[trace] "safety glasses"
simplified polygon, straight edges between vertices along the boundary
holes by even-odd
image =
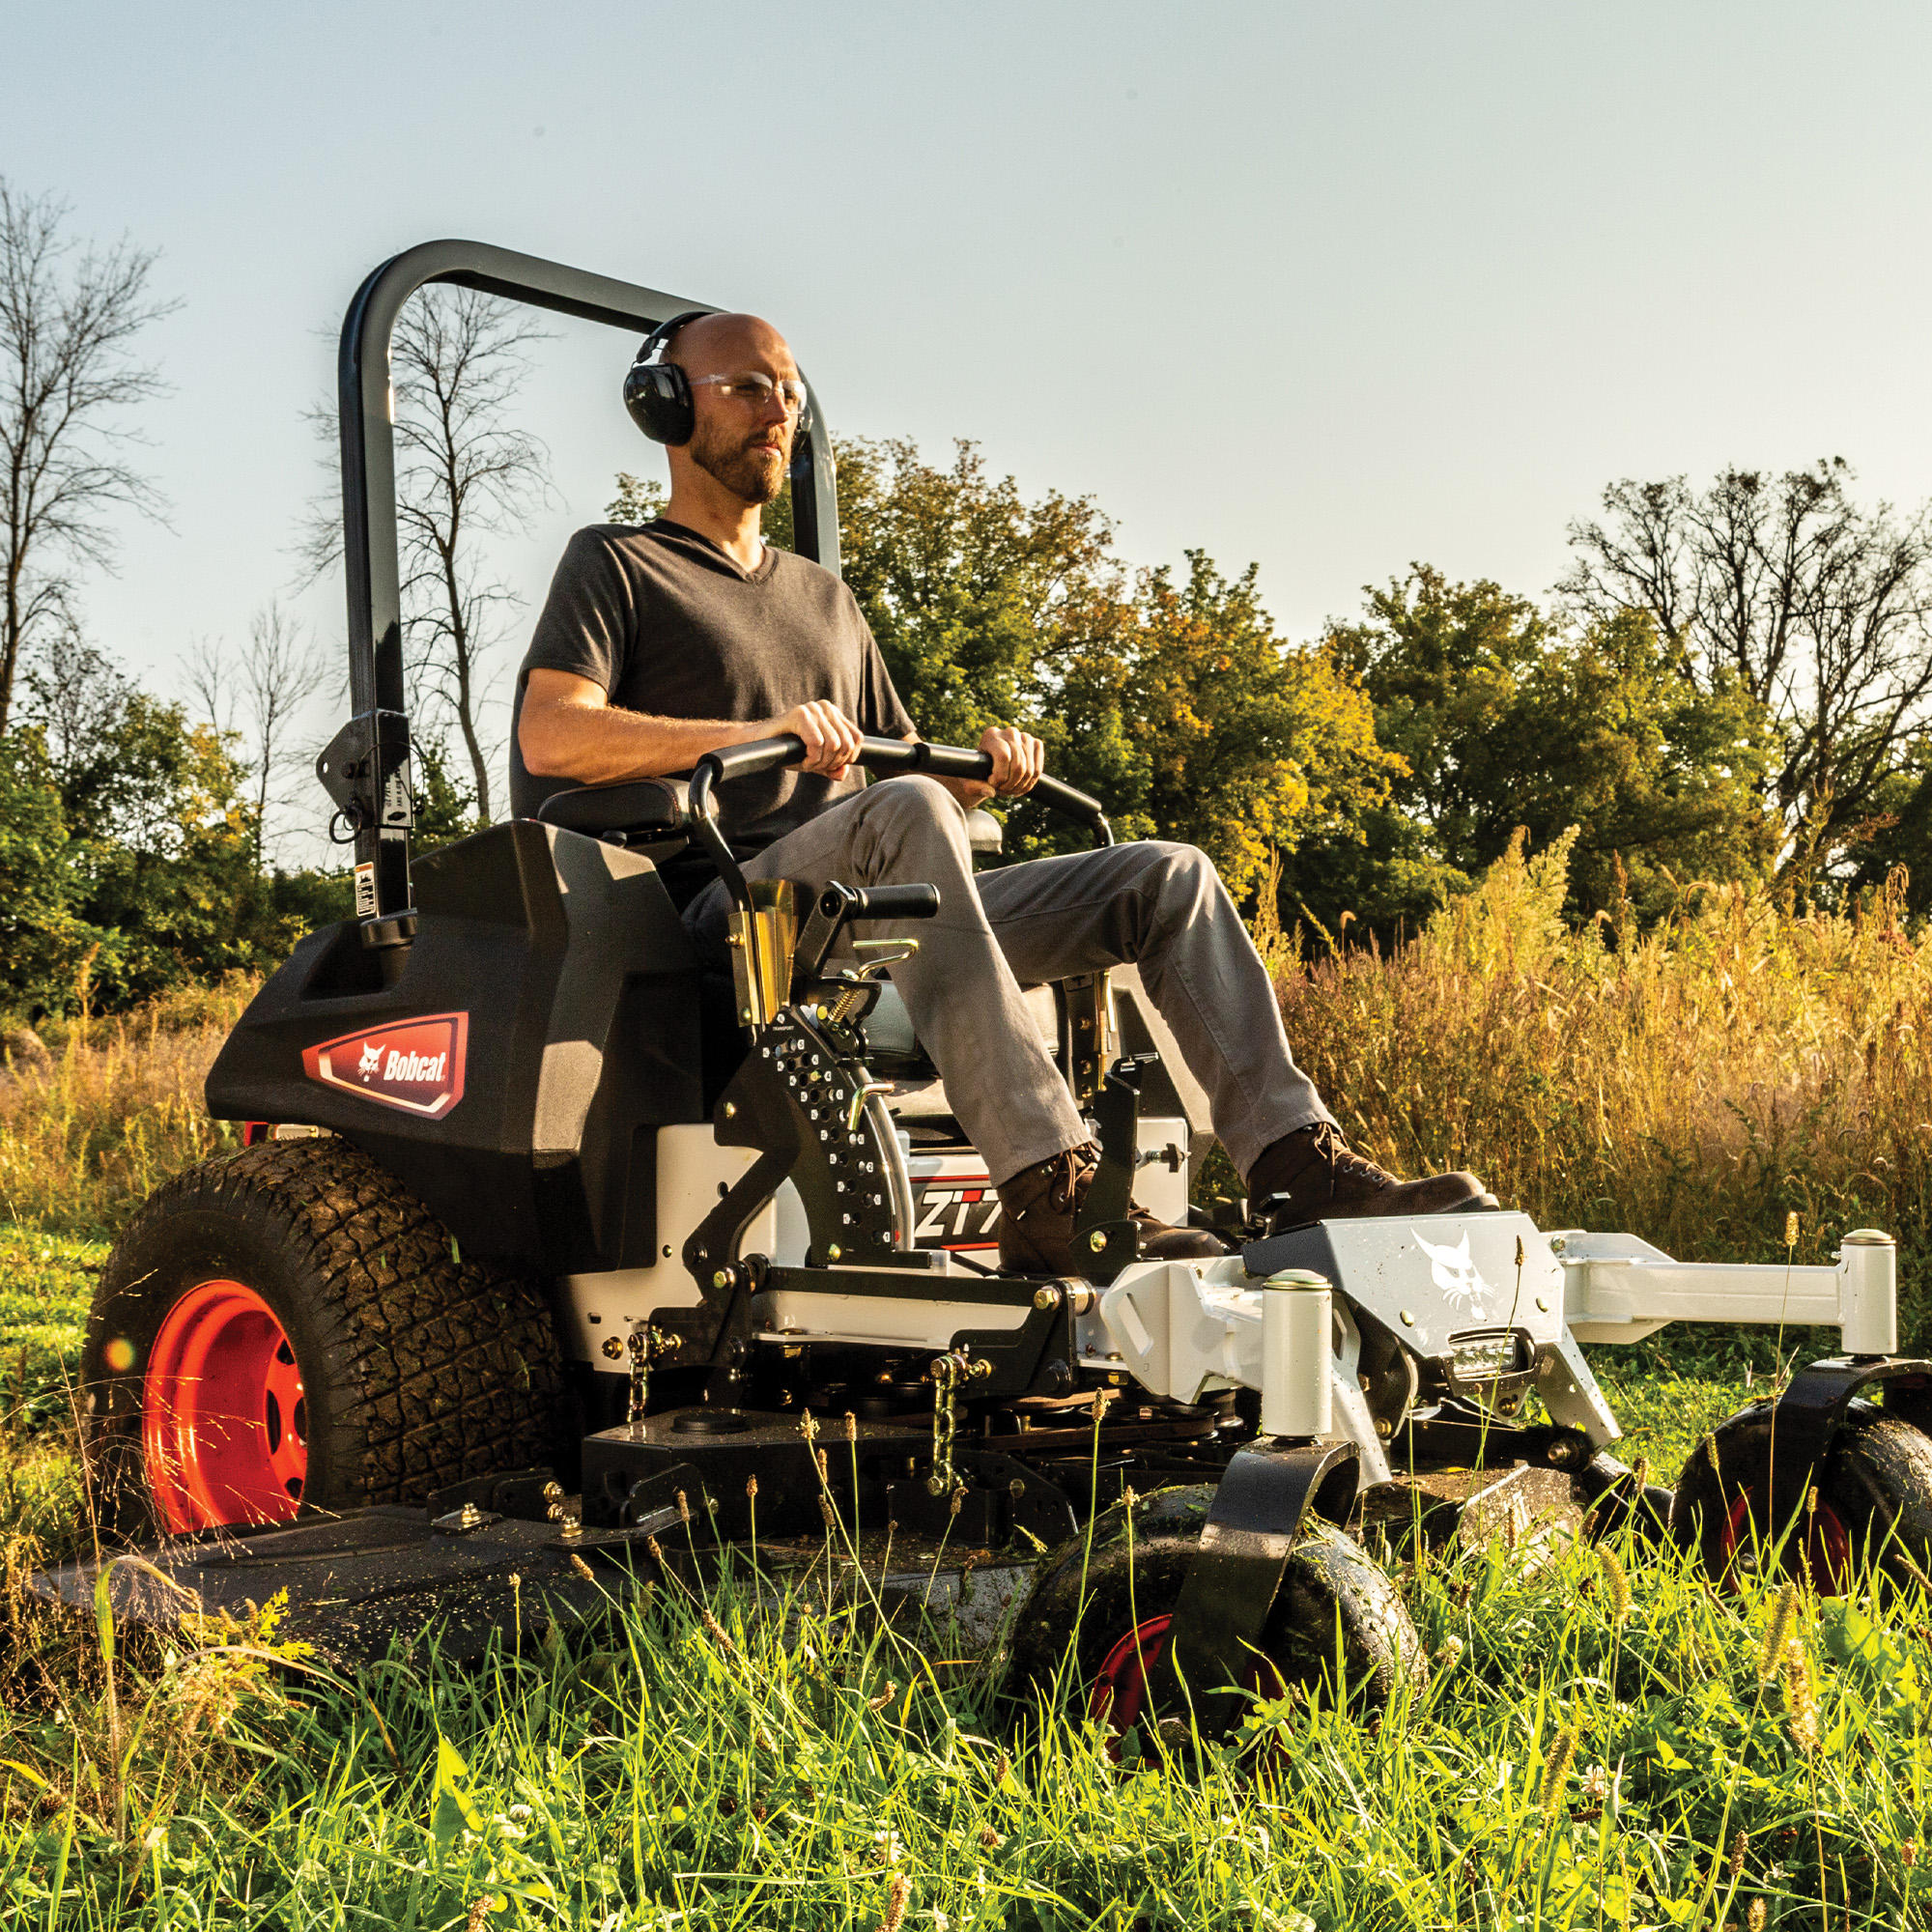
[[[806,390],[801,381],[794,378],[776,382],[762,373],[749,372],[735,375],[714,375],[694,379],[692,386],[709,385],[718,387],[724,396],[758,409],[765,407],[775,395],[781,399],[787,416],[798,417],[806,404]]]

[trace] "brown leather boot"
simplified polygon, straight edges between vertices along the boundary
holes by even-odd
[[[1248,1178],[1250,1213],[1270,1235],[1321,1219],[1427,1214],[1497,1208],[1498,1203],[1474,1175],[1463,1170],[1404,1182],[1348,1146],[1337,1127],[1321,1122],[1277,1140],[1262,1152]]]
[[[1073,1235],[1078,1212],[1100,1164],[1097,1148],[1088,1142],[1025,1169],[997,1187],[1002,1208],[999,1253],[1003,1272],[1080,1277],[1090,1257],[1075,1249]],[[1141,1253],[1149,1258],[1168,1260],[1213,1259],[1227,1252],[1223,1244],[1208,1231],[1170,1227],[1136,1206],[1129,1214],[1139,1227]]]

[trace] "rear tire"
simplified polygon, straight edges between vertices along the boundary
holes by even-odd
[[[350,1142],[333,1137],[268,1142],[187,1171],[155,1193],[108,1259],[90,1313],[82,1361],[84,1435],[95,1504],[104,1529],[129,1538],[418,1499],[466,1478],[542,1463],[553,1457],[560,1408],[558,1353],[548,1303],[537,1286],[455,1258],[448,1232],[388,1174]]]
[[[1712,1578],[1726,1585],[1761,1569],[1806,1578],[1819,1595],[1842,1595],[1855,1586],[1858,1574],[1873,1562],[1901,1577],[1932,1576],[1932,1441],[1921,1431],[1869,1403],[1856,1400],[1812,1478],[1818,1501],[1791,1525],[1773,1521],[1770,1501],[1774,1455],[1771,1403],[1752,1404],[1725,1420],[1692,1451],[1674,1496],[1671,1531],[1680,1547],[1696,1553]]]
[[[1085,1700],[1088,1712],[1124,1735],[1145,1719],[1145,1682],[1161,1653],[1214,1492],[1203,1485],[1163,1491],[1139,1503],[1130,1521],[1123,1505],[1103,1512],[1088,1536],[1076,1537],[1047,1560],[1015,1628],[1005,1690],[1023,1708],[1060,1684]],[[1334,1685],[1338,1646],[1347,1693],[1365,1709],[1380,1708],[1401,1684],[1427,1676],[1422,1646],[1395,1582],[1352,1539],[1333,1525],[1312,1520],[1290,1560],[1265,1632],[1247,1686],[1257,1696],[1278,1696],[1285,1687]]]

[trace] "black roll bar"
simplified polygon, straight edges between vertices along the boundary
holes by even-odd
[[[338,381],[352,717],[317,761],[317,773],[354,836],[357,914],[365,945],[386,949],[407,948],[414,929],[408,845],[413,819],[400,603],[390,360],[391,332],[405,300],[423,285],[446,282],[642,335],[676,312],[712,305],[475,242],[445,240],[422,243],[388,259],[366,278],[348,307],[339,343]],[[791,468],[795,536],[798,552],[837,574],[839,562],[835,468],[823,412],[808,382],[811,427],[797,439]]]

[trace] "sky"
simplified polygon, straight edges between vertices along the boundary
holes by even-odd
[[[181,301],[146,346],[172,386],[139,417],[169,522],[122,521],[118,574],[84,582],[88,636],[154,686],[173,692],[194,639],[243,637],[252,613],[297,579],[292,534],[306,500],[332,484],[303,412],[329,395],[341,311],[368,269],[420,240],[470,237],[772,318],[787,332],[835,433],[912,436],[932,455],[965,436],[1026,490],[1091,494],[1117,522],[1122,554],[1153,565],[1201,547],[1229,571],[1258,561],[1263,595],[1288,637],[1308,639],[1414,559],[1541,597],[1566,568],[1565,529],[1613,479],[1849,459],[1863,496],[1914,508],[1928,497],[1932,8],[1860,4],[1307,4],[858,6],[520,4],[65,5],[12,9],[0,79],[0,172],[16,189],[64,195],[73,235],[159,249],[155,289]],[[554,321],[522,408],[553,452],[554,497],[498,565],[526,601],[500,646],[503,690],[568,531],[602,515],[617,469],[665,473],[617,400],[633,343],[609,328]],[[295,596],[295,610],[333,645],[344,635],[339,581]]]

